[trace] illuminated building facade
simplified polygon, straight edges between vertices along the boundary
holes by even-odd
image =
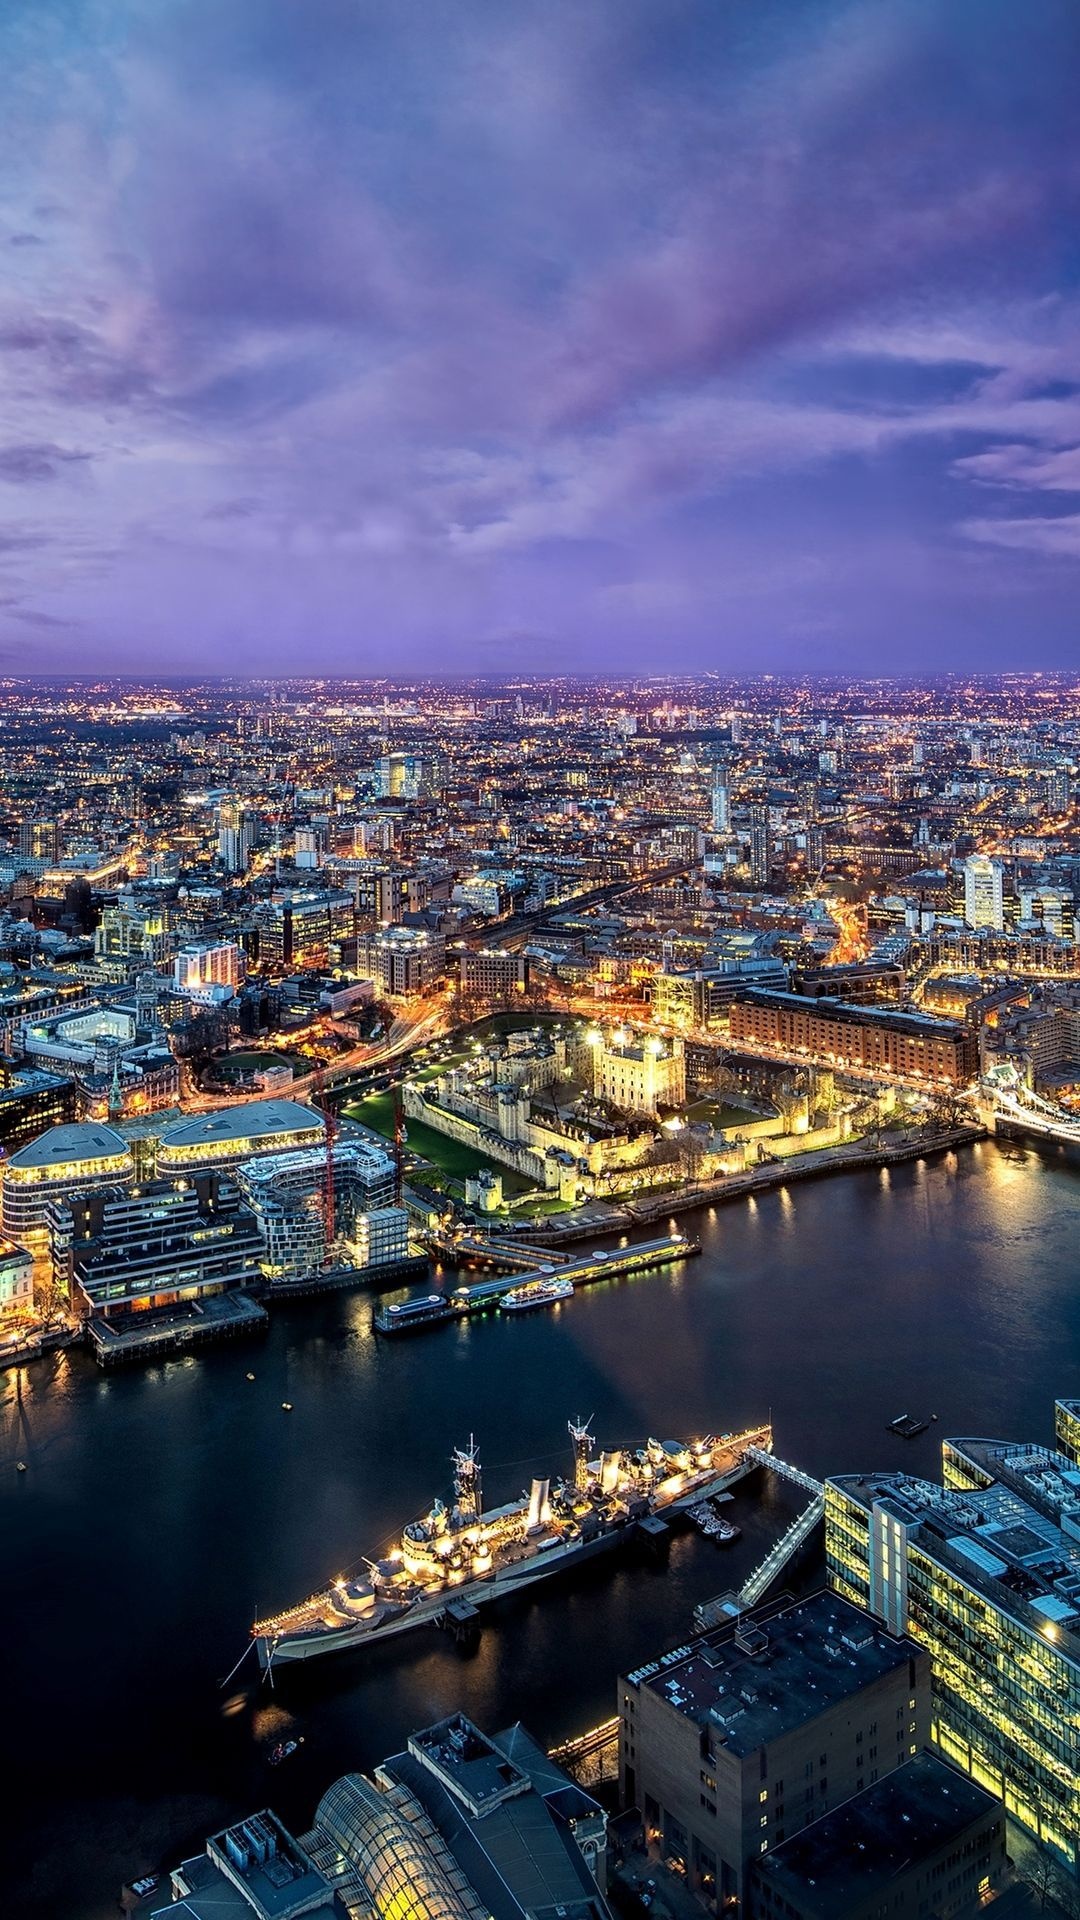
[[[1002,861],[980,854],[974,854],[965,860],[963,867],[964,891],[964,918],[969,927],[976,929],[983,927],[1002,930],[1004,926],[1004,870]]]
[[[116,1185],[127,1186],[134,1180],[134,1161],[127,1141],[112,1128],[96,1121],[52,1127],[13,1154],[4,1166],[1,1212],[4,1233],[23,1246],[44,1251],[47,1243],[49,1207],[55,1201],[77,1192],[91,1192]]]
[[[30,1316],[33,1309],[34,1290],[33,1285],[33,1257],[27,1249],[5,1239],[0,1239],[0,1329],[4,1329],[21,1318]]]
[[[326,964],[333,947],[352,938],[355,931],[355,909],[352,893],[336,892],[297,891],[277,897],[259,910],[256,919],[259,935],[259,958],[262,966],[272,969],[301,968]]]
[[[244,969],[244,956],[238,944],[232,940],[212,943],[189,943],[179,949],[174,960],[174,984],[179,992],[197,995],[208,986],[221,985],[237,990],[242,981]]]
[[[607,1038],[596,1032],[591,1045],[594,1091],[596,1096],[627,1112],[655,1115],[659,1105],[678,1107],[685,1102],[686,1080],[684,1045],[682,1039],[663,1040],[656,1036],[631,1036],[621,1030]]]
[[[768,990],[752,990],[730,1009],[730,1033],[733,1042],[745,1041],[814,1063],[954,1085],[967,1085],[976,1077],[979,1065],[977,1036],[972,1028],[926,1016]]]
[[[721,1911],[744,1897],[751,1864],[914,1756],[928,1741],[931,1714],[930,1661],[920,1649],[835,1594],[822,1591],[791,1607],[743,1614],[735,1622],[636,1670],[619,1683],[621,1801],[642,1808],[647,1833],[667,1858],[681,1862],[691,1886],[716,1901]]]
[[[963,1438],[943,1444],[943,1489],[903,1474],[848,1476],[826,1481],[826,1550],[830,1582],[840,1594],[866,1608],[892,1632],[908,1632],[931,1656],[934,1694],[933,1739],[941,1754],[1004,1802],[1007,1811],[1075,1874],[1080,1863],[1080,1532],[1080,1479],[1073,1459],[1037,1446]]]
[[[122,1188],[68,1196],[49,1205],[49,1228],[54,1284],[84,1314],[111,1317],[119,1313],[171,1306],[258,1282],[263,1241],[257,1220],[231,1178],[207,1173],[192,1181],[155,1181],[129,1192]]]
[[[310,1148],[324,1140],[323,1117],[310,1108],[288,1100],[264,1100],[217,1109],[206,1114],[179,1119],[163,1128],[156,1147],[156,1172],[162,1177],[192,1176],[206,1170],[231,1168],[262,1154],[280,1154],[296,1148]]]
[[[71,1079],[36,1069],[14,1070],[0,1066],[0,1148],[10,1153],[48,1129],[74,1120],[76,1111],[76,1088]]]

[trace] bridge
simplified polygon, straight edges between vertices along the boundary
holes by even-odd
[[[549,1757],[584,1788],[591,1788],[618,1777],[619,1763],[619,1717],[614,1716],[590,1730],[551,1749]]]
[[[812,1499],[804,1510],[792,1523],[744,1584],[739,1593],[740,1607],[750,1609],[762,1598],[807,1539],[824,1514],[824,1495],[820,1493]]]
[[[995,1129],[1000,1122],[1059,1143],[1080,1147],[1080,1117],[1075,1118],[1064,1109],[1039,1095],[1022,1083],[1010,1068],[1011,1079],[1002,1071],[992,1069],[982,1082],[981,1103]]]
[[[699,1631],[706,1631],[753,1607],[763,1598],[821,1521],[824,1513],[824,1484],[801,1469],[753,1443],[741,1450],[743,1464],[767,1468],[811,1495],[808,1503],[749,1576],[737,1594],[726,1593],[699,1605],[694,1611],[694,1622]]]

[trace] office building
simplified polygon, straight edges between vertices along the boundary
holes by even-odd
[[[964,917],[968,926],[974,929],[985,927],[1000,931],[1004,928],[1004,864],[998,859],[976,853],[965,860],[963,866],[964,894]]]
[[[211,986],[224,986],[236,991],[242,983],[245,965],[242,948],[234,941],[188,943],[179,949],[174,960],[174,985],[179,993],[197,999]]]
[[[475,994],[482,998],[500,999],[524,994],[528,983],[528,962],[524,952],[507,952],[501,949],[462,950],[457,957],[457,969],[461,992],[465,995]]]
[[[826,1548],[830,1581],[838,1592],[867,1609],[893,1632],[906,1632],[931,1654],[934,1691],[933,1740],[941,1754],[1004,1802],[1007,1812],[1075,1874],[1080,1860],[1080,1757],[1075,1730],[1080,1722],[1080,1483],[1075,1462],[1067,1455],[1024,1443],[963,1439],[944,1442],[942,1488],[904,1474],[836,1477],[826,1483]]]
[[[188,1180],[150,1182],[130,1192],[121,1187],[55,1199],[50,1204],[48,1222],[54,1285],[83,1315],[110,1318],[122,1313],[170,1306],[251,1285],[259,1280],[262,1239],[255,1214],[243,1204],[238,1186],[227,1177],[213,1172]]]
[[[611,1920],[602,1891],[607,1823],[602,1807],[553,1763],[519,1724],[489,1739],[462,1715],[457,1714],[409,1738],[406,1749],[384,1760],[370,1779],[354,1771],[335,1782],[320,1799],[311,1831],[297,1841],[270,1812],[263,1811],[208,1841],[204,1853],[183,1862],[170,1876],[171,1901],[152,1910],[151,1920],[169,1920],[181,1910],[187,1920],[247,1920],[297,1920],[302,1915],[321,1920],[538,1920]]]
[[[998,1801],[936,1757],[924,1751],[754,1863],[747,1907],[752,1920],[929,1920],[977,1920],[1008,1878],[1004,1811]]]
[[[165,1125],[156,1141],[155,1168],[159,1177],[176,1178],[238,1166],[243,1162],[265,1154],[281,1154],[296,1148],[309,1148],[324,1140],[323,1117],[310,1107],[284,1099],[267,1099],[217,1109],[208,1113],[182,1117]]]
[[[1080,1400],[1060,1400],[1055,1403],[1055,1434],[1058,1450],[1076,1464],[1080,1466]]]
[[[169,912],[163,903],[127,894],[104,906],[94,936],[94,951],[98,961],[120,963],[116,971],[121,978],[139,965],[154,967],[165,958],[169,942]]]
[[[979,1069],[977,1036],[971,1027],[918,1014],[763,989],[751,989],[730,1007],[730,1035],[733,1043],[745,1042],[792,1060],[925,1082],[965,1086],[975,1079]]]
[[[763,1608],[636,1670],[619,1683],[620,1779],[623,1803],[641,1808],[647,1834],[720,1909],[744,1897],[751,1863],[913,1757],[928,1740],[930,1728],[930,1660],[925,1652],[833,1593],[823,1592],[772,1613]]]
[[[0,1149],[10,1154],[48,1129],[74,1120],[76,1113],[76,1087],[72,1079],[34,1068],[15,1069],[0,1063]]]
[[[271,970],[324,966],[333,956],[334,949],[353,937],[355,930],[355,911],[352,894],[344,892],[296,891],[278,894],[256,914],[259,937],[259,958],[262,966]]]
[[[393,996],[409,997],[422,995],[431,991],[443,977],[445,962],[445,943],[442,936],[428,930],[395,926],[387,928],[368,938],[362,963],[365,970],[370,969],[383,992]]]
[[[53,1202],[74,1193],[92,1193],[114,1185],[128,1186],[134,1179],[134,1161],[127,1141],[111,1127],[98,1121],[53,1126],[16,1151],[2,1167],[3,1185],[0,1207],[4,1234],[32,1250],[43,1252],[47,1249],[49,1208]]]

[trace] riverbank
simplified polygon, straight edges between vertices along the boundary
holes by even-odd
[[[616,1205],[596,1201],[545,1226],[544,1237],[554,1243],[625,1230],[679,1214],[842,1172],[874,1170],[954,1151],[990,1137],[988,1129],[980,1125],[960,1124],[948,1128],[920,1129],[904,1133],[891,1140],[868,1139],[768,1162],[740,1173],[726,1175]]]

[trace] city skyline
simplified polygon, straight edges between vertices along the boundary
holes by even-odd
[[[1068,667],[1072,656],[1080,488],[1075,220],[1080,178],[1072,105],[1080,29],[1067,7],[876,5],[665,10],[627,4],[450,12],[239,3],[222,10],[182,0],[152,10],[117,0],[88,14],[47,4],[0,26],[8,89],[0,333],[8,378],[0,416],[0,670],[58,675],[212,673],[334,675],[613,672],[859,672],[884,661],[909,671]]]

